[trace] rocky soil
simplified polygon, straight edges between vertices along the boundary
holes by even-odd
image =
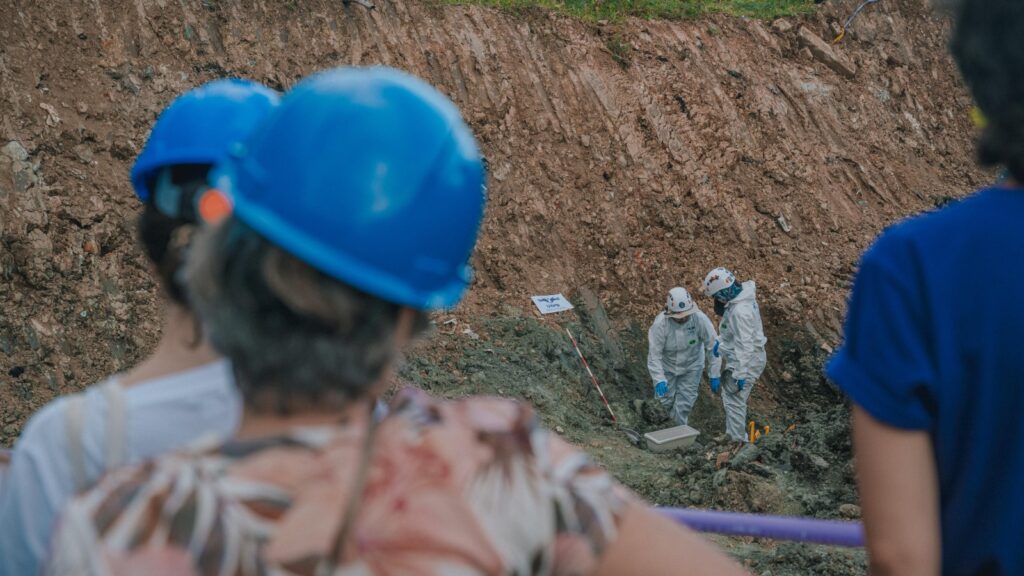
[[[866,10],[841,45],[826,43],[857,1],[830,0],[808,19],[770,22],[721,17],[682,22],[588,24],[538,11],[514,13],[417,1],[376,0],[376,9],[329,0],[16,2],[0,4],[0,445],[11,445],[30,413],[59,393],[69,393],[139,360],[158,338],[157,288],[132,240],[136,203],[126,174],[159,110],[180,92],[213,78],[238,74],[284,90],[313,70],[344,64],[386,64],[410,70],[438,86],[458,103],[482,142],[491,174],[489,210],[475,263],[478,275],[465,304],[452,314],[438,316],[436,335],[413,352],[402,378],[446,396],[485,392],[524,398],[536,404],[548,424],[590,451],[630,487],[657,503],[836,517],[856,515],[845,406],[820,375],[821,363],[838,342],[845,297],[858,256],[878,231],[896,219],[955,199],[991,177],[973,167],[969,101],[944,50],[949,24],[929,14],[922,0],[885,0]],[[700,449],[665,457],[638,450],[608,424],[559,325],[580,329],[581,342],[618,413],[638,428],[658,427],[642,417],[650,386],[643,368],[645,330],[672,285],[695,289],[706,271],[720,264],[757,281],[770,344],[769,368],[752,398],[752,418],[773,428],[746,463],[720,462],[721,407],[703,395],[693,418],[702,432]],[[775,573],[862,573],[864,557],[831,549],[722,540],[755,569]],[[569,294],[579,307],[560,318],[537,318],[526,297],[555,291]]]
[[[735,454],[735,446],[724,437],[724,411],[704,383],[690,423],[702,431],[695,447],[670,453],[654,453],[633,445],[622,431],[613,425],[563,329],[567,326],[575,335],[622,426],[642,433],[667,427],[663,411],[653,409],[645,363],[645,326],[635,323],[615,327],[593,295],[586,293],[575,301],[577,311],[555,321],[537,319],[532,311],[505,304],[493,315],[474,317],[440,316],[434,334],[411,354],[398,380],[449,398],[482,393],[524,399],[536,406],[545,425],[588,451],[620,480],[654,504],[811,516],[832,519],[858,519],[859,511],[854,484],[847,407],[832,388],[816,385],[821,358],[806,362],[814,371],[797,373],[808,389],[790,401],[777,403],[763,399],[753,405],[749,415],[761,430],[767,425],[771,430],[754,445]],[[785,544],[718,537],[719,544],[744,561],[757,574],[863,574],[865,569],[863,552],[824,547]]]

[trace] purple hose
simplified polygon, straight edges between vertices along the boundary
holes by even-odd
[[[696,531],[724,534],[736,536],[747,536],[849,547],[864,547],[863,526],[858,522],[823,520],[795,517],[769,516],[753,514],[674,508],[662,508],[658,511]]]

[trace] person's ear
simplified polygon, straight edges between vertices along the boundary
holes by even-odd
[[[408,307],[403,307],[400,311],[397,321],[395,333],[395,344],[399,346],[403,346],[411,340],[416,311]]]

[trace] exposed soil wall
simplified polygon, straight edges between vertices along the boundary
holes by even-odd
[[[383,1],[373,10],[326,0],[302,2],[140,1],[6,3],[0,10],[0,132],[8,146],[0,157],[1,355],[5,365],[24,367],[31,405],[134,361],[156,337],[154,285],[130,240],[136,206],[125,175],[157,112],[176,94],[203,81],[229,74],[252,77],[283,89],[312,70],[334,65],[383,63],[408,69],[436,84],[459,104],[483,143],[491,167],[491,200],[476,263],[479,275],[464,310],[488,311],[498,302],[522,302],[527,294],[591,288],[615,318],[644,320],[653,315],[667,288],[679,283],[694,289],[706,269],[723,263],[758,281],[772,337],[783,326],[805,327],[824,343],[834,344],[847,280],[859,250],[887,222],[963,193],[983,177],[972,167],[968,103],[944,49],[946,24],[930,16],[919,0],[887,0],[865,13],[837,52],[857,67],[853,79],[834,71],[803,46],[797,21],[779,25],[723,17],[682,23],[630,21],[620,26],[593,26],[539,12],[511,14],[485,9]],[[803,23],[809,33],[829,38],[828,24],[854,5],[843,0]],[[773,361],[772,379],[782,377]]]
[[[436,85],[457,102],[481,140],[490,168],[490,202],[475,265],[479,273],[465,304],[455,315],[438,317],[440,335],[417,349],[403,377],[445,395],[486,391],[523,397],[536,403],[549,424],[593,451],[628,484],[660,503],[712,505],[836,516],[839,504],[854,502],[842,401],[820,378],[821,362],[837,341],[845,294],[858,255],[881,228],[894,220],[958,197],[989,177],[974,167],[967,99],[944,47],[948,24],[929,15],[922,0],[885,0],[865,11],[843,43],[832,50],[820,42],[857,2],[833,0],[808,20],[771,23],[722,17],[675,23],[635,21],[597,26],[539,12],[506,13],[487,9],[377,0],[375,10],[335,1],[114,0],[13,2],[0,5],[0,364],[0,444],[11,444],[28,414],[57,394],[71,392],[140,359],[158,337],[157,288],[132,240],[136,203],[126,175],[157,114],[177,93],[224,74],[251,77],[283,90],[313,70],[344,64],[386,64],[412,71]],[[706,270],[720,264],[757,281],[770,344],[769,369],[753,400],[752,415],[774,425],[799,424],[783,448],[757,456],[760,467],[719,472],[714,434],[719,421],[711,398],[702,398],[695,418],[706,431],[700,458],[679,454],[667,460],[630,448],[603,420],[555,323],[579,325],[618,411],[639,419],[633,403],[649,394],[643,363],[643,334],[669,288],[679,283],[695,291]],[[788,548],[756,547],[741,554],[780,573],[834,561],[816,573],[844,573],[846,559]],[[583,315],[537,321],[526,296],[563,291],[576,300]],[[807,491],[824,477],[823,497]],[[750,491],[752,481],[776,487]],[[803,422],[817,422],[804,439]]]

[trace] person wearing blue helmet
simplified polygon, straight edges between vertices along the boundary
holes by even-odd
[[[471,281],[469,262],[485,207],[482,164],[475,140],[452,102],[421,80],[387,68],[343,68],[316,74],[295,86],[245,149],[226,165],[215,181],[233,202],[233,214],[196,238],[186,271],[188,290],[214,346],[233,362],[246,405],[237,438],[217,449],[164,456],[147,465],[119,470],[72,503],[56,536],[46,574],[186,573],[201,574],[627,574],[740,574],[742,570],[697,537],[644,506],[583,454],[540,427],[530,407],[511,400],[473,397],[446,403],[414,390],[398,394],[387,417],[378,422],[369,415],[403,349],[429,326],[428,311],[455,306]]]
[[[56,399],[31,418],[18,441],[0,495],[0,575],[38,574],[56,515],[67,500],[96,481],[107,470],[178,448],[207,435],[220,440],[235,432],[241,413],[241,403],[229,364],[204,341],[179,280],[191,229],[197,224],[197,201],[207,188],[207,173],[240,141],[246,139],[279,100],[276,92],[259,84],[242,80],[218,80],[201,86],[175,99],[161,114],[131,172],[132,185],[143,205],[138,221],[139,241],[162,285],[165,296],[162,336],[153,353],[137,366],[79,394]]]

